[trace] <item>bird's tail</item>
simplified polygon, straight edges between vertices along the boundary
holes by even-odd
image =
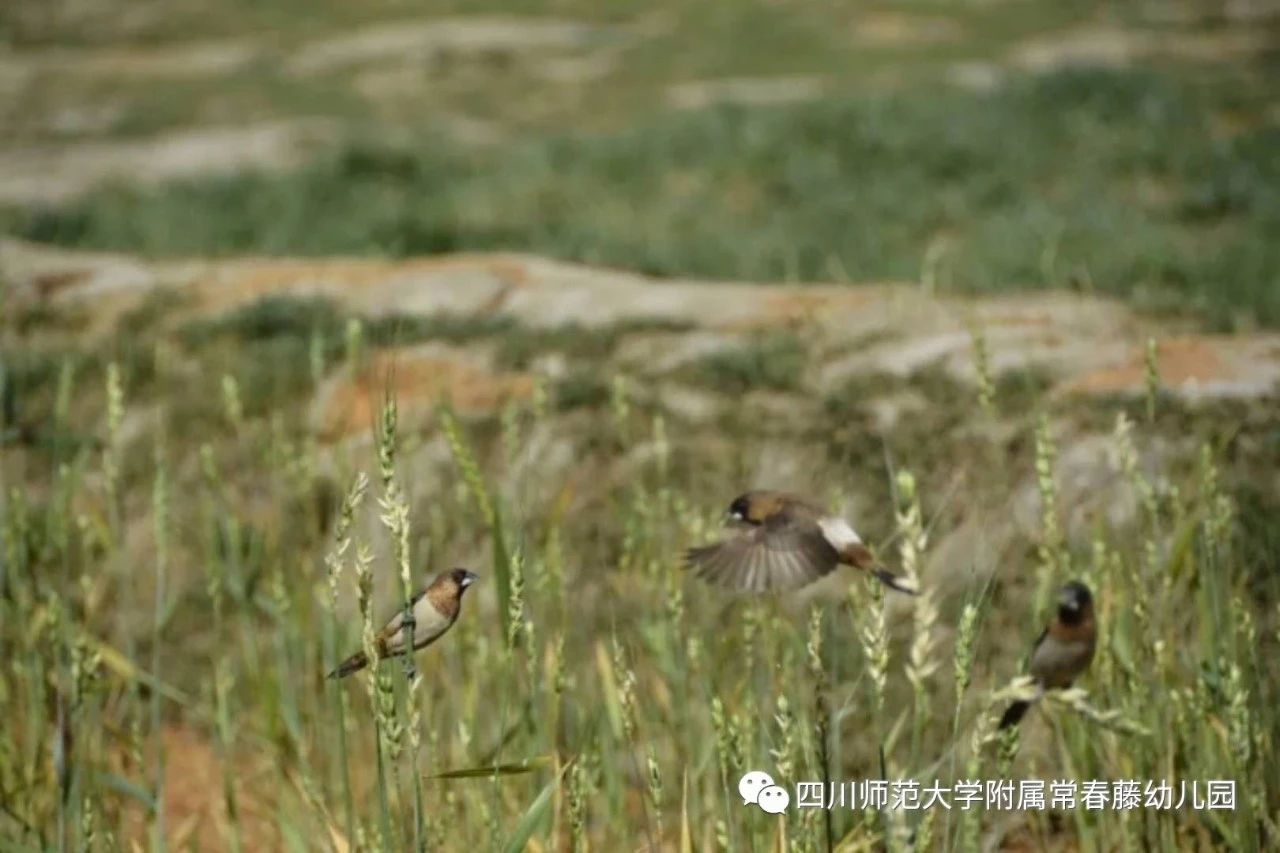
[[[911,595],[918,595],[919,591],[912,586],[906,578],[893,574],[884,568],[871,569],[873,575],[884,584],[894,590]]]
[[[363,650],[352,655],[344,661],[327,676],[331,679],[342,678],[347,676],[364,668],[368,663],[368,658]]]
[[[1016,701],[1010,705],[1001,718],[998,728],[1002,730],[1017,725],[1024,716],[1031,705],[1030,701]]]

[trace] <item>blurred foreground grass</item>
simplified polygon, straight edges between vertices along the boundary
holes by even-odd
[[[750,418],[748,401],[713,426],[690,427],[618,379],[564,414],[555,414],[547,386],[495,417],[461,420],[441,407],[426,424],[406,428],[384,411],[376,441],[319,445],[305,405],[323,378],[358,371],[376,338],[350,323],[326,325],[324,307],[282,312],[269,306],[230,323],[240,341],[216,361],[218,322],[159,339],[138,323],[133,362],[66,357],[24,386],[23,405],[48,408],[36,441],[9,442],[3,460],[0,691],[8,722],[0,732],[0,835],[7,849],[128,849],[132,840],[179,849],[703,849],[826,849],[827,826],[812,809],[776,818],[742,806],[735,783],[744,770],[764,768],[783,781],[914,777],[924,783],[988,778],[1236,780],[1235,811],[835,812],[830,830],[842,849],[976,849],[980,842],[1021,837],[1038,846],[1074,836],[1082,849],[1274,849],[1280,784],[1276,755],[1276,522],[1269,498],[1278,415],[1267,402],[1198,410],[1155,396],[1149,424],[1143,403],[1042,398],[1034,382],[992,377],[990,400],[934,372],[908,379],[933,405],[880,436],[868,420],[866,383],[831,396],[806,423]],[[712,535],[722,505],[775,453],[798,453],[805,488],[847,504],[890,562],[920,574],[925,597],[888,599],[860,579],[809,604],[724,597],[687,579],[677,564],[682,546]],[[1098,657],[1082,685],[1103,723],[1051,702],[1024,721],[1022,745],[986,743],[1004,689],[1045,619],[1050,590],[1067,578],[1084,578],[1095,591],[1101,632]],[[402,601],[406,572],[416,584],[459,562],[483,574],[451,635],[415,659],[421,680],[410,683],[400,663],[338,683],[322,675],[358,643],[364,606],[377,624]],[[1058,444],[1089,432],[1107,436],[1090,451],[1113,459],[1102,506],[1066,503]],[[1027,487],[1038,522],[992,551],[970,544],[932,561],[932,548],[965,526],[995,540]],[[724,392],[780,387],[746,354],[712,368],[734,378]],[[252,341],[298,340],[297,314],[322,333],[268,355]],[[175,354],[190,346],[206,371],[193,383]],[[278,383],[243,384],[250,370],[275,371]],[[805,348],[786,345],[803,370]]]

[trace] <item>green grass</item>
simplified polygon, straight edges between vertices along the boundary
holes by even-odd
[[[142,849],[678,849],[747,851],[829,849],[822,817],[793,809],[784,822],[741,806],[735,781],[747,769],[767,769],[788,786],[805,779],[1235,779],[1236,811],[833,814],[837,849],[968,849],[1006,844],[1077,849],[1275,849],[1280,842],[1279,712],[1280,528],[1274,509],[1280,404],[1269,399],[1194,405],[1160,394],[1151,423],[1143,400],[1058,397],[1037,368],[992,376],[990,410],[938,363],[903,377],[861,374],[835,390],[814,388],[819,360],[873,344],[876,333],[828,354],[807,328],[760,336],[671,370],[619,382],[612,359],[627,336],[687,330],[665,319],[531,329],[506,316],[354,315],[326,299],[268,297],[217,317],[191,316],[179,291],[157,290],[102,340],[84,338],[85,309],[26,302],[0,319],[0,827],[3,850]],[[1017,76],[987,94],[937,84],[949,61],[995,57],[1029,33],[1144,14],[1090,3],[876,3],[958,23],[957,43],[871,47],[850,36],[867,4],[720,0],[692,5],[530,0],[254,4],[181,0],[151,18],[58,2],[0,10],[0,36],[21,50],[73,44],[128,48],[247,34],[292,50],[305,41],[424,12],[546,14],[631,25],[644,33],[605,77],[577,88],[530,84],[516,67],[486,60],[399,103],[366,101],[350,76],[288,78],[272,58],[223,80],[145,82],[43,75],[17,101],[16,141],[43,140],[48,116],[98,101],[124,107],[102,134],[126,136],[217,120],[317,114],[382,128],[294,171],[99,191],[63,207],[0,209],[0,231],[65,245],[169,255],[424,254],[473,249],[525,250],[658,274],[753,280],[907,280],[966,294],[1061,286],[1122,296],[1145,308],[1200,317],[1216,328],[1280,325],[1280,175],[1272,56],[1250,63]],[[927,599],[883,601],[859,579],[806,606],[718,595],[680,569],[682,548],[711,540],[728,499],[749,485],[780,485],[843,502],[882,560],[918,571]],[[367,349],[437,341],[489,351],[500,370],[564,369],[527,399],[462,423],[433,408],[401,412],[398,431],[326,445],[311,416],[324,383],[364,369],[349,332],[357,321]],[[1084,577],[1097,595],[1101,635],[1084,706],[1048,701],[1024,720],[1019,747],[979,744],[1045,618],[1048,592],[1068,578]],[[415,658],[422,680],[411,686],[399,664],[337,684],[322,675],[360,643],[364,608],[375,625],[404,602],[404,587],[456,564],[481,572],[453,633]],[[700,77],[829,74],[835,96],[787,107],[659,113],[666,86]],[[417,126],[455,113],[494,121],[509,141],[464,147]],[[709,421],[662,408],[661,382],[692,386],[717,404]],[[343,498],[363,473],[369,493],[344,511]],[[879,401],[909,403],[886,430]]]
[[[183,774],[202,773],[201,802],[221,815],[200,829],[243,849],[306,848],[380,834],[384,849],[500,847],[529,832],[547,849],[675,844],[686,830],[698,849],[753,850],[775,842],[779,820],[743,808],[735,797],[738,774],[759,767],[787,780],[878,777],[913,778],[1236,779],[1240,799],[1236,812],[1034,813],[1018,823],[1040,845],[1074,836],[1081,849],[1205,847],[1245,850],[1274,846],[1280,786],[1274,759],[1277,681],[1264,662],[1276,653],[1275,519],[1265,498],[1279,414],[1272,406],[1197,408],[1162,399],[1154,423],[1105,440],[1122,462],[1136,452],[1155,462],[1123,470],[1100,503],[1075,504],[1074,479],[1036,425],[1042,410],[1057,445],[1112,431],[1117,414],[1143,420],[1144,405],[1047,398],[1035,373],[1011,374],[993,383],[1001,431],[974,430],[972,390],[933,367],[901,380],[881,375],[837,393],[808,420],[660,426],[661,410],[620,400],[604,366],[585,360],[552,390],[552,410],[535,401],[476,424],[439,421],[375,442],[322,447],[299,412],[310,399],[308,338],[332,316],[323,303],[261,303],[205,325],[209,337],[189,352],[208,376],[237,376],[243,416],[225,410],[225,391],[172,365],[139,382],[124,368],[119,408],[108,402],[101,358],[82,351],[61,421],[96,441],[5,445],[0,523],[6,555],[0,582],[0,696],[25,713],[0,731],[0,837],[18,850],[107,845],[153,830],[173,840],[192,804],[176,798]],[[914,566],[938,611],[932,617],[901,598],[882,604],[860,580],[808,612],[770,600],[726,600],[679,569],[681,547],[715,536],[714,520],[762,456],[793,460],[797,488],[858,498],[858,524],[893,566]],[[1084,686],[1089,708],[1118,715],[1110,728],[1059,702],[1030,714],[1016,758],[994,746],[974,749],[1040,624],[1039,595],[1070,577],[1085,577],[1097,594],[1102,641]],[[368,553],[370,618],[379,621],[402,600],[402,558],[417,584],[448,565],[466,564],[483,574],[452,634],[416,658],[423,680],[409,697],[400,665],[384,667],[382,680],[325,681],[323,673],[360,642],[356,555]],[[931,836],[931,849],[970,849],[975,840],[998,840],[1008,814],[906,814],[902,826],[846,810],[834,814],[833,835],[847,844],[879,846],[912,831]],[[867,424],[873,397],[910,389],[930,403],[878,440]],[[760,364],[798,346],[793,339],[759,361],[738,355],[719,368],[723,396],[759,385]],[[51,354],[10,371],[25,393],[53,396],[63,359]],[[60,701],[74,736],[65,766],[66,798],[48,754]],[[786,836],[804,849],[826,849],[823,823],[792,810]],[[1001,544],[999,555],[947,541],[972,522]],[[1028,485],[1042,496],[1028,528],[1005,530]],[[345,517],[338,505],[359,471],[371,478],[370,494]],[[262,386],[249,377],[267,359],[293,387]],[[886,473],[886,463],[914,471],[919,513],[904,478]],[[958,646],[955,631],[967,606],[977,618]],[[453,459],[417,454],[441,437]],[[168,732],[165,775],[158,773],[160,731]],[[1126,494],[1138,495],[1133,515],[1114,514]],[[333,602],[325,566],[341,566]],[[806,406],[802,369],[792,398]],[[327,371],[353,369],[335,356]]]
[[[623,128],[666,104],[669,87],[697,79],[814,74],[843,89],[878,88],[884,80],[933,85],[951,62],[970,59],[996,60],[1012,45],[1044,30],[1119,15],[1096,0],[1063,3],[1029,0],[1012,9],[982,4],[922,3],[911,0],[793,0],[784,6],[770,0],[709,0],[699,3],[591,2],[587,0],[378,0],[360,4],[287,0],[257,5],[238,0],[171,0],[162,15],[129,14],[127,0],[50,0],[0,6],[0,40],[12,49],[19,64],[63,51],[54,62],[35,62],[34,74],[18,76],[6,129],[11,143],[28,146],[106,136],[124,139],[212,124],[241,124],[260,120],[326,117],[351,128],[379,127],[381,133],[436,137],[449,131],[450,119],[479,120],[502,137],[533,130]],[[413,25],[441,16],[455,18],[499,17],[509,21],[569,21],[597,28],[584,44],[549,53],[478,49],[465,43],[425,69],[417,54],[389,46],[386,54],[328,73],[294,74],[287,61],[310,44],[351,35],[360,28]],[[195,40],[255,49],[257,58],[229,73],[140,73],[125,63],[76,64],[80,54],[145,58],[154,51],[174,53]],[[907,44],[861,37],[865,24],[888,15],[943,23],[947,36],[939,43]],[[561,74],[564,58],[593,68],[581,79]]]
[[[691,378],[703,385],[731,395],[757,389],[780,391],[795,390],[799,387],[806,361],[806,353],[803,343],[796,335],[784,332],[773,332],[759,337],[745,345],[711,353],[702,357],[690,366]]]
[[[520,369],[528,368],[536,357],[556,352],[576,362],[598,362],[611,356],[619,343],[628,336],[653,332],[678,332],[691,328],[694,323],[660,318],[634,317],[596,326],[586,326],[573,322],[545,328],[526,328],[510,323],[497,338],[496,362],[500,367]]]
[[[148,254],[418,254],[480,249],[519,249],[657,274],[753,280],[918,279],[928,257],[934,286],[962,292],[996,292],[1044,287],[1073,287],[1129,297],[1145,308],[1204,317],[1217,328],[1280,323],[1280,255],[1272,238],[1280,227],[1280,171],[1273,153],[1280,133],[1272,119],[1260,119],[1229,135],[1218,127],[1224,111],[1260,116],[1270,98],[1250,74],[1217,72],[1199,80],[1151,71],[1068,71],[1012,81],[990,94],[909,91],[769,109],[726,108],[656,117],[613,135],[557,136],[485,150],[359,144],[295,172],[180,183],[152,190],[115,188],[55,210],[11,210],[0,221],[20,236],[72,246],[134,250]]]

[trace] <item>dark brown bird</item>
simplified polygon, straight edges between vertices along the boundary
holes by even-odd
[[[1091,592],[1085,584],[1073,581],[1062,588],[1059,595],[1057,614],[1035,642],[1029,664],[1029,671],[1042,690],[1068,688],[1088,667],[1094,654],[1096,643],[1096,631]],[[1014,702],[1002,716],[999,727],[1003,729],[1018,724],[1034,700]]]
[[[689,549],[686,555],[688,565],[704,580],[727,588],[757,592],[796,590],[825,576],[843,564],[868,571],[891,588],[911,594],[916,592],[904,578],[892,574],[880,565],[855,531],[845,520],[794,494],[767,490],[755,490],[742,494],[731,503],[727,512],[729,524],[739,530],[735,535],[721,542]]]
[[[431,644],[447,632],[459,616],[462,597],[468,587],[478,579],[477,575],[465,569],[456,568],[439,574],[433,582],[410,600],[409,608],[412,613],[412,650],[419,650]],[[404,654],[406,650],[405,609],[401,608],[376,635],[375,646],[378,659]],[[350,656],[329,674],[329,678],[341,678],[363,669],[370,662],[365,652],[361,650]]]

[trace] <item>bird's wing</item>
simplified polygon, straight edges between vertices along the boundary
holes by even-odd
[[[687,553],[687,564],[704,580],[727,588],[756,592],[799,589],[836,569],[840,556],[825,539],[816,524],[792,520],[778,523],[767,523],[752,528],[722,542],[690,549]]]

